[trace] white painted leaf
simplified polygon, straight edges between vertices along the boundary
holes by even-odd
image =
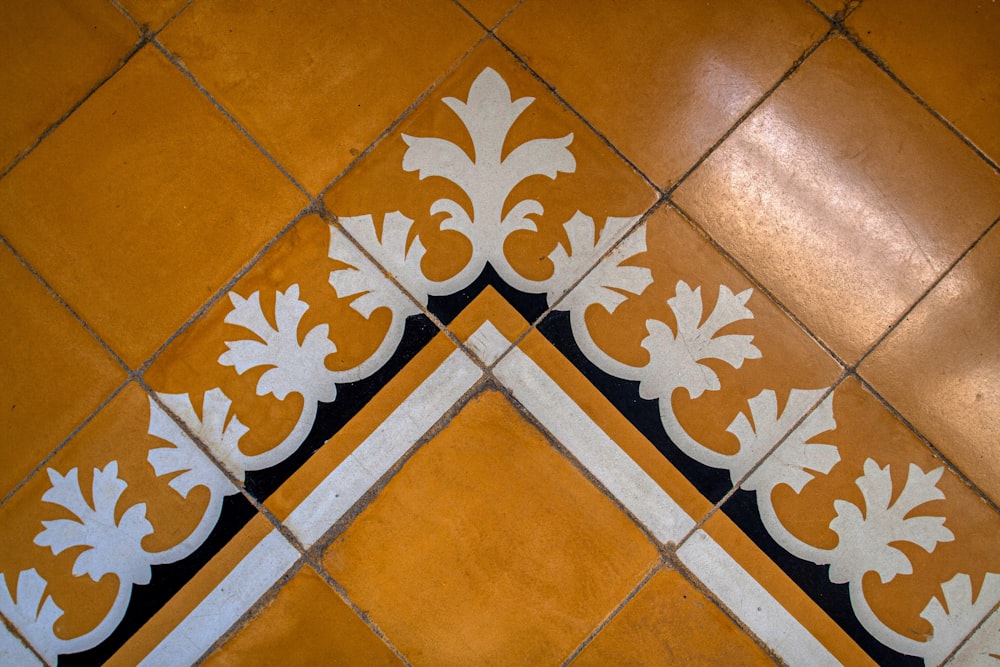
[[[219,357],[219,364],[234,367],[239,374],[256,367],[269,367],[257,381],[257,394],[261,396],[272,394],[281,401],[290,393],[298,393],[310,400],[332,402],[336,397],[335,376],[325,366],[325,358],[336,351],[336,347],[328,337],[329,328],[327,324],[318,325],[310,330],[300,344],[298,337],[299,322],[310,306],[299,298],[299,285],[293,284],[284,292],[275,292],[275,327],[271,326],[261,308],[259,290],[246,299],[234,292],[228,293],[234,309],[225,317],[225,322],[242,327],[256,335],[260,340],[245,339],[225,342],[228,350]]]
[[[706,390],[718,390],[721,386],[717,374],[699,361],[712,358],[721,360],[736,368],[740,368],[744,360],[760,358],[761,354],[758,348],[752,344],[753,335],[717,335],[720,330],[734,322],[753,318],[753,314],[745,305],[752,293],[752,288],[735,295],[724,285],[720,286],[716,306],[705,322],[701,323],[703,306],[700,287],[692,290],[685,281],[678,281],[676,295],[667,301],[677,319],[677,335],[664,323],[656,320],[647,321],[648,335],[641,344],[649,353],[650,359],[639,387],[641,397],[668,399],[675,388],[686,388],[692,398],[697,398]]]
[[[957,573],[952,579],[942,584],[943,603],[938,597],[932,598],[920,615],[935,628],[924,653],[925,663],[929,665],[937,665],[960,643],[993,608],[1000,600],[1000,574],[987,573],[977,596],[974,601],[971,578],[966,573]],[[1000,655],[1000,633],[994,639],[994,646]]]
[[[34,647],[48,662],[54,664],[58,656],[60,643],[54,632],[54,625],[64,613],[50,595],[46,595],[47,581],[32,568],[20,572],[15,583],[16,587],[16,602],[11,596],[4,574],[0,573],[0,611],[15,625]]]
[[[150,398],[150,413],[149,434],[171,443],[172,447],[151,448],[146,457],[158,477],[180,473],[170,480],[169,486],[185,499],[193,487],[204,486],[213,494],[231,495],[237,492],[236,487],[206,456],[170,416],[165,413],[154,400]],[[241,482],[244,478],[244,457],[239,449],[239,440],[249,431],[234,414],[227,422],[232,401],[219,389],[214,389],[204,394],[201,419],[196,413],[188,394],[156,394],[213,453]]]
[[[154,530],[145,516],[145,503],[133,505],[125,511],[120,520],[116,520],[117,503],[128,484],[118,477],[117,461],[112,461],[102,469],[94,469],[92,488],[93,507],[85,500],[79,484],[77,467],[64,476],[51,468],[47,470],[52,486],[42,497],[43,501],[61,506],[76,515],[79,520],[61,519],[41,522],[45,529],[34,538],[35,544],[49,548],[57,555],[67,549],[80,546],[86,547],[76,558],[72,572],[76,576],[88,575],[96,582],[109,573],[118,576],[124,586],[132,583],[147,584],[150,579],[150,567],[147,555],[141,544],[143,538]]]
[[[894,503],[890,504],[893,491],[889,465],[881,469],[873,459],[865,460],[863,476],[855,481],[864,496],[865,510],[843,500],[836,500],[834,505],[838,515],[829,524],[841,539],[831,555],[830,579],[836,584],[857,580],[867,571],[878,572],[882,583],[889,583],[897,574],[912,574],[912,565],[904,552],[890,545],[897,542],[912,542],[928,552],[933,552],[938,542],[953,541],[954,534],[944,526],[945,518],[938,516],[907,516],[911,511],[928,502],[944,498],[944,494],[935,486],[944,470],[940,467],[926,474],[915,464],[910,464],[907,480],[901,493]]]
[[[649,268],[633,266],[623,266],[623,262],[646,251],[644,227],[629,235],[615,250],[591,271],[584,278],[558,307],[561,310],[584,310],[592,304],[599,304],[612,313],[627,298],[627,294],[640,294],[653,282]],[[640,217],[609,217],[598,236],[593,218],[578,211],[564,225],[568,238],[569,248],[559,245],[548,255],[554,266],[553,276],[546,282],[547,298],[550,306],[608,251],[625,231],[627,231]]]
[[[740,486],[746,490],[754,490],[767,495],[779,484],[786,484],[799,493],[814,477],[814,473],[827,474],[840,460],[839,449],[833,445],[807,442],[813,438],[836,427],[830,394]],[[733,485],[783,437],[793,425],[809,411],[825,390],[810,390],[792,389],[780,417],[777,412],[777,397],[773,390],[765,390],[748,401],[752,423],[742,411],[727,429],[739,439],[741,445],[729,469]]]

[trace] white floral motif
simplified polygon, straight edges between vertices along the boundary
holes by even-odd
[[[53,600],[51,596],[46,594],[47,581],[39,575],[35,569],[31,568],[20,572],[16,582],[16,601],[12,598],[4,575],[0,572],[0,611],[9,619],[14,622],[28,640],[49,663],[54,663],[64,644],[54,633],[53,627],[64,612]]]
[[[950,580],[941,585],[943,601],[936,597],[931,600],[921,613],[921,617],[931,623],[934,629],[933,637],[927,642],[924,655],[927,664],[938,664],[976,625],[1000,600],[1000,575],[988,572],[974,601],[972,583],[968,574],[958,573]],[[997,628],[993,628],[993,647],[1000,654],[1000,635]]]

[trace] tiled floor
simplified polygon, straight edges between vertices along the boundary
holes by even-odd
[[[1000,4],[990,0],[771,0],[683,1],[477,0],[244,2],[240,0],[45,0],[0,4],[0,452],[0,664],[421,665],[1000,664]]]

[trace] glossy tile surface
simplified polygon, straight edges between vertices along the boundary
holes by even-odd
[[[891,665],[987,664],[1000,655],[1000,471],[997,467],[1000,176],[991,149],[992,8],[876,0],[618,4],[493,0],[359,3],[97,0],[79,7],[50,3],[4,9],[14,27],[0,69],[16,95],[0,103],[12,140],[0,187],[0,665],[487,664],[686,664]]]

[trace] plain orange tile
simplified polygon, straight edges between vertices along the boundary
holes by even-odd
[[[774,663],[756,643],[721,610],[675,570],[664,569],[658,572],[570,664],[583,666],[668,664],[673,665],[769,665]]]
[[[155,49],[148,46],[0,182],[0,231],[124,360],[134,367],[142,363],[307,202],[305,198]]]
[[[138,30],[111,3],[104,0],[69,1],[65,0],[40,0],[31,2],[6,2],[0,6],[0,90],[4,90],[5,103],[0,106],[0,169],[4,168],[26,149],[52,124],[69,111],[104,77],[110,74],[138,40]]]
[[[855,4],[858,0],[810,0],[828,16],[833,17],[839,13],[845,11],[848,5]]]
[[[943,3],[932,0],[866,0],[846,24],[869,47],[878,55],[897,76],[997,163],[1000,159],[1000,51],[997,46],[1000,33],[1000,5],[993,1],[971,0]]]
[[[500,27],[497,33],[574,107],[657,183],[666,187],[678,179],[769,87],[773,86],[810,45],[828,30],[828,23],[805,3],[781,0],[708,3],[641,1],[622,4],[527,0]]]
[[[277,596],[245,624],[233,633],[224,644],[208,656],[203,664],[214,667],[259,665],[263,667],[280,664],[295,665],[401,665],[401,661],[394,654],[314,570],[305,567],[277,592]]]
[[[188,0],[120,0],[121,4],[139,24],[144,25],[151,30],[157,30],[170,18],[187,4],[189,4]]]
[[[500,20],[506,16],[508,12],[518,4],[518,0],[460,0],[460,4],[464,6],[465,8],[488,28],[494,27]]]
[[[0,572],[4,572],[9,590],[15,590],[14,581],[24,570],[33,569],[49,583],[46,592],[65,613],[55,624],[56,634],[66,638],[79,636],[93,628],[107,613],[118,590],[117,577],[100,575],[96,582],[91,576],[74,574],[78,556],[91,553],[80,562],[80,567],[99,566],[109,551],[90,552],[79,539],[85,532],[61,531],[64,539],[78,540],[78,546],[69,546],[58,554],[35,540],[44,530],[43,520],[73,519],[75,512],[42,498],[52,486],[52,475],[77,476],[81,496],[102,518],[117,486],[125,482],[112,509],[114,518],[129,517],[120,524],[126,529],[119,536],[121,553],[129,553],[128,535],[140,535],[142,549],[150,553],[165,551],[182,542],[197,526],[208,503],[208,491],[203,485],[193,488],[185,498],[169,484],[174,475],[157,477],[147,458],[151,449],[172,448],[171,444],[147,433],[150,412],[148,395],[133,382],[127,386],[56,454],[46,463],[44,471],[34,476],[12,496],[0,510]],[[106,481],[94,488],[98,469]],[[120,482],[111,482],[113,472]],[[144,527],[152,528],[142,537]],[[93,498],[100,491],[101,499]]]
[[[4,313],[0,321],[0,407],[4,416],[0,424],[0,449],[4,464],[0,469],[0,497],[4,496],[83,420],[95,410],[125,378],[125,372],[73,316],[48,293],[37,279],[4,247],[0,246],[0,311]]]
[[[869,516],[885,507],[869,507],[861,488],[865,487],[872,502],[893,504],[900,500],[905,488],[909,488],[907,500],[923,497],[927,500],[906,511],[906,517],[938,517],[950,536],[935,530],[924,534],[945,538],[929,540],[920,546],[904,537],[891,544],[898,552],[889,560],[881,549],[878,563],[888,571],[894,569],[903,559],[913,572],[899,571],[885,584],[873,569],[863,576],[863,591],[876,615],[894,631],[917,641],[925,641],[934,628],[921,614],[932,598],[942,596],[941,585],[961,573],[971,577],[974,600],[987,572],[1000,572],[1000,515],[957,476],[945,468],[928,447],[858,381],[850,378],[835,390],[832,409],[837,428],[814,437],[811,441],[836,447],[839,460],[827,475],[818,474],[798,493],[786,485],[777,486],[772,495],[777,516],[792,535],[817,549],[834,549],[840,541],[833,522],[837,517]],[[917,484],[906,487],[914,466],[924,474],[939,471],[935,485],[942,495],[939,499]],[[876,471],[888,468],[888,479]]]
[[[675,200],[804,323],[848,362],[856,361],[886,329],[1000,213],[1000,177],[846,40],[834,39],[820,47],[789,80],[736,131],[675,193]]]
[[[859,368],[862,376],[945,455],[996,501],[1000,501],[1000,341],[1000,229],[994,228],[899,325]]]
[[[445,429],[417,451],[381,493],[328,548],[322,561],[330,573],[412,664],[553,664],[564,658],[621,602],[658,560],[658,552],[633,523],[573,467],[498,392],[483,392],[462,408]]]
[[[179,56],[202,84],[308,189],[316,194],[338,174],[467,50],[472,47],[483,32],[459,7],[447,0],[417,3],[400,1],[260,3],[249,6],[239,0],[212,0],[194,4],[162,33],[161,41]]]

